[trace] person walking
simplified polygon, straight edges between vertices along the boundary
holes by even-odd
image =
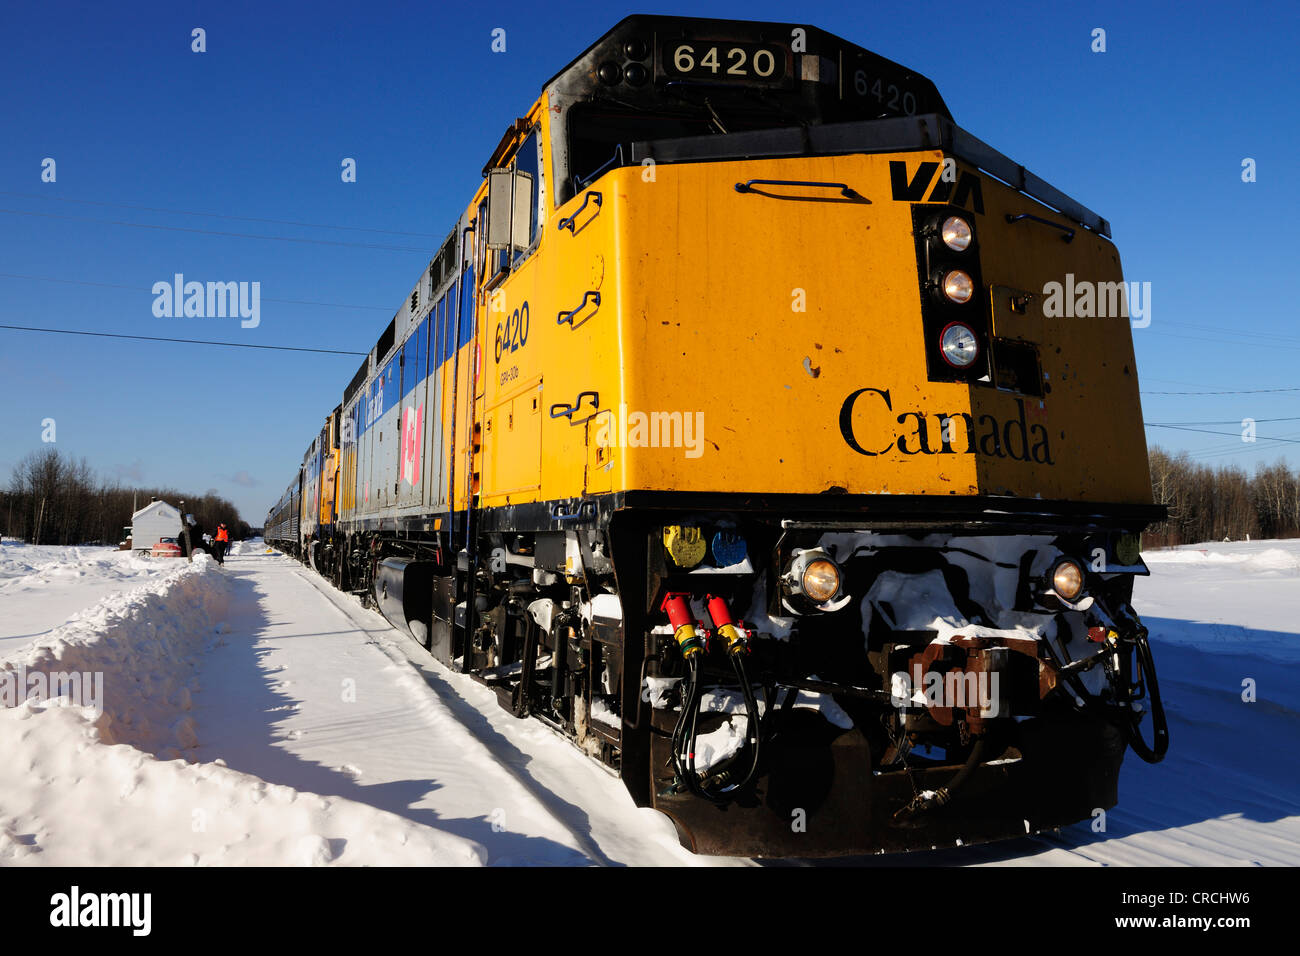
[[[218,563],[224,565],[224,555],[229,543],[229,534],[225,524],[221,523],[218,527],[213,546],[213,553]]]

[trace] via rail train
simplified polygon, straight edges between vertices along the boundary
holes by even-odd
[[[917,73],[810,25],[631,15],[556,74],[490,152],[468,204],[323,423],[266,524],[267,540],[373,605],[438,660],[491,686],[511,713],[545,722],[618,774],[637,803],[669,815],[685,845],[699,853],[807,857],[904,851],[994,841],[1072,824],[1114,805],[1124,753],[1157,762],[1169,739],[1146,631],[1131,604],[1143,528],[1165,514],[1153,501],[1121,265],[1106,221],[956,125],[934,84]],[[1092,317],[1062,317],[1048,290],[1096,297]]]

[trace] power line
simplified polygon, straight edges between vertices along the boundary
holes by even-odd
[[[1272,388],[1214,391],[1140,391],[1144,395],[1208,396],[1272,393],[1300,391],[1300,387],[1279,387]]]
[[[127,290],[138,292],[142,292],[141,287],[80,280],[61,279],[53,277],[6,273],[0,272],[0,278],[12,278],[33,280]],[[351,309],[361,309],[388,312],[393,311],[386,307],[381,307],[300,300],[284,299],[265,297],[264,301],[288,304],[296,304]]]
[[[1242,347],[1273,350],[1279,349],[1288,350],[1300,350],[1300,346],[1286,345],[1276,342],[1267,342],[1243,341],[1239,338],[1212,337],[1191,335],[1165,330],[1155,330],[1149,334],[1179,338],[1186,340],[1219,344],[1228,344]],[[1263,333],[1242,333],[1240,334],[1263,336]]]
[[[1216,425],[1240,425],[1242,420],[1234,419],[1230,420],[1195,422],[1159,423],[1143,422],[1148,427],[1170,427]],[[1286,417],[1284,418],[1250,419],[1257,423],[1270,423],[1288,421],[1300,421],[1300,417]]]
[[[1148,382],[1158,382],[1166,384],[1171,384],[1194,388],[1224,389],[1230,387],[1221,385],[1213,384],[1202,381],[1194,382],[1189,382],[1178,380],[1171,380],[1144,375],[1143,378]]]
[[[91,336],[186,344],[252,349],[291,351],[357,356],[369,355],[369,352],[360,352],[302,347],[251,344],[189,339],[96,332],[84,330],[56,329],[2,324],[0,328],[21,331]]]
[[[417,252],[427,254],[431,251],[423,247],[409,247],[333,240],[237,233],[186,227],[97,219],[90,217],[72,216],[49,213],[34,212],[0,208],[0,213],[23,216],[85,222],[155,230],[172,231],[225,237],[257,239],[332,246],[364,248],[388,251]]]
[[[240,221],[364,232],[425,238],[438,239],[438,235],[425,233],[317,223],[191,211],[118,202],[90,200],[8,191],[0,191],[0,195],[88,205],[115,207],[145,211]]]
[[[1163,425],[1155,424],[1147,424],[1146,427],[1161,427],[1190,432],[1196,432],[1220,436],[1237,438],[1241,435],[1238,433],[1211,431],[1205,429],[1167,424]],[[1275,438],[1263,436],[1259,436],[1257,440],[1300,444],[1300,440],[1285,438]]]
[[[1237,328],[1227,329],[1223,327],[1209,327],[1196,324],[1166,321],[1161,322],[1161,326],[1172,326],[1176,328],[1222,334],[1226,333],[1233,337],[1247,336],[1246,337],[1269,339],[1270,343],[1275,343],[1279,337],[1279,332],[1254,332],[1243,330]],[[1154,331],[1163,331],[1163,327]]]
[[[1205,460],[1237,456],[1266,450],[1277,451],[1277,444],[1242,443],[1239,436],[1232,436],[1238,440],[1224,447],[1216,446],[1206,450],[1188,455],[1194,460]],[[1282,436],[1289,438],[1300,438],[1300,435]]]

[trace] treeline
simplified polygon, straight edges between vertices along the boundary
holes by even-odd
[[[1185,452],[1173,457],[1157,446],[1148,452],[1154,501],[1168,505],[1170,518],[1165,522],[1149,527],[1143,537],[1145,546],[1159,546],[1210,541],[1300,537],[1300,472],[1294,472],[1281,462],[1257,468],[1253,476],[1239,466],[1195,464]]]
[[[116,545],[124,538],[124,528],[132,523],[133,503],[141,509],[155,497],[177,507],[183,498],[185,513],[193,514],[202,531],[213,534],[218,524],[225,522],[233,540],[250,537],[250,529],[231,502],[219,496],[185,494],[170,488],[131,488],[98,480],[85,459],[75,460],[60,454],[54,447],[48,447],[28,455],[14,467],[8,489],[0,493],[0,532],[6,538],[17,538],[33,544],[58,545],[97,544]]]

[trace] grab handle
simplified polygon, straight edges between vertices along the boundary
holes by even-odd
[[[567,229],[572,234],[574,234],[576,218],[587,206],[589,202],[593,202],[598,208],[602,207],[603,199],[602,194],[597,191],[591,191],[585,194],[583,201],[579,207],[569,216],[562,218],[558,223],[558,227],[561,231]]]
[[[768,185],[791,186],[818,188],[836,188],[840,190],[842,195],[848,198],[861,198],[859,194],[846,184],[837,182],[803,181],[764,179],[752,179],[742,183],[735,183],[735,191],[742,193],[753,192],[756,185]]]
[[[563,403],[555,403],[550,406],[550,418],[556,418],[563,417],[571,419],[573,414],[582,406],[584,398],[591,397],[593,409],[599,410],[600,404],[598,391],[584,391],[579,393],[574,403],[570,405]]]
[[[1028,213],[1024,213],[1017,215],[1007,214],[1005,218],[1009,224],[1013,224],[1022,220],[1030,220],[1060,230],[1064,233],[1063,240],[1068,243],[1074,238],[1075,230],[1066,226],[1060,224]]]
[[[598,309],[601,303],[601,295],[599,291],[589,290],[584,293],[583,301],[578,307],[572,310],[559,312],[557,316],[557,325],[568,323],[573,327],[573,317],[584,309],[587,305],[589,301],[593,301]]]

